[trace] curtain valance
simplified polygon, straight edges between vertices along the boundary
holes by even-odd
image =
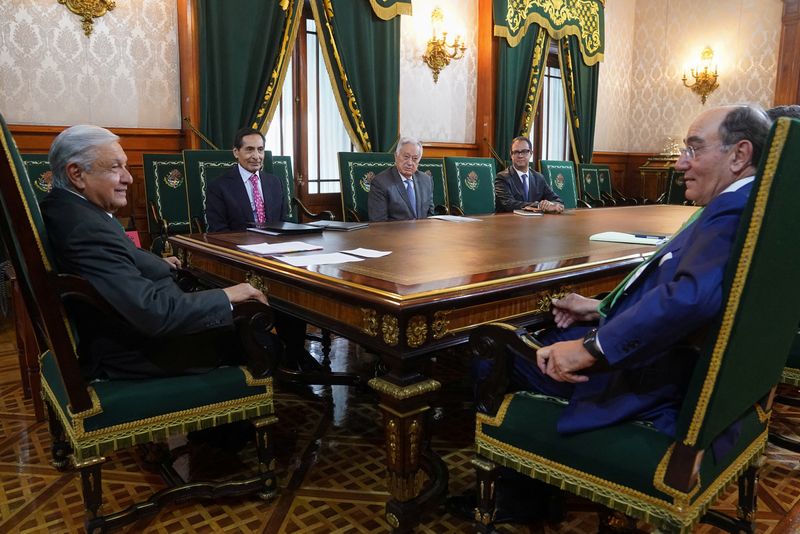
[[[370,1],[374,14],[383,20],[389,20],[399,15],[412,15],[412,5],[411,0],[370,0]]]
[[[592,66],[603,59],[604,45],[604,0],[493,0],[494,35],[506,39],[510,47],[514,47],[521,42],[531,24],[535,24],[546,30],[551,39],[558,40],[567,36],[576,36],[584,63],[588,66]]]

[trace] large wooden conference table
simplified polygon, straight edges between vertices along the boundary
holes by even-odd
[[[417,522],[420,507],[441,495],[447,488],[447,473],[443,462],[426,448],[426,422],[431,398],[441,384],[423,374],[424,364],[432,352],[464,342],[474,326],[499,321],[528,326],[544,319],[549,311],[551,299],[570,292],[592,295],[612,289],[629,271],[655,250],[652,246],[590,241],[589,236],[606,230],[641,234],[672,234],[697,208],[665,205],[577,210],[563,214],[534,217],[502,214],[479,217],[477,222],[430,220],[372,223],[367,228],[349,232],[326,231],[322,233],[275,237],[252,232],[197,234],[169,238],[173,247],[186,266],[208,272],[230,281],[248,281],[266,293],[272,307],[337,333],[380,354],[389,372],[369,383],[378,392],[384,420],[388,487],[392,497],[387,505],[386,519],[398,531],[409,531]],[[297,240],[324,247],[313,254],[365,248],[392,252],[384,257],[342,264],[295,267],[277,260],[242,252],[236,245]]]

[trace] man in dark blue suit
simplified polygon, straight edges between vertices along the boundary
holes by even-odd
[[[260,131],[250,128],[242,128],[235,135],[233,151],[237,164],[209,184],[207,189],[206,218],[209,232],[232,231],[241,231],[254,223],[279,222],[286,219],[288,209],[283,188],[278,177],[264,172],[262,168],[264,157],[264,138]]]
[[[518,358],[513,379],[528,389],[568,398],[569,403],[557,425],[558,431],[566,433],[595,429],[630,419],[650,420],[662,432],[674,436],[676,419],[694,361],[689,352],[681,354],[678,348],[691,343],[720,313],[722,304],[722,280],[738,226],[766,140],[770,123],[762,110],[746,106],[730,106],[705,111],[691,124],[676,169],[684,173],[687,199],[704,208],[602,301],[571,294],[552,303],[557,328],[541,340],[547,345],[538,350],[536,365]],[[594,372],[584,374],[594,365]]]
[[[495,179],[496,212],[508,212],[519,209],[533,211],[541,211],[551,213],[562,213],[564,208],[563,201],[549,186],[542,175],[529,167],[530,159],[532,152],[532,143],[527,137],[519,136],[512,140],[510,152],[513,165],[498,173]]]

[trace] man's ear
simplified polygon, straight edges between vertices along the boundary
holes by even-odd
[[[750,166],[756,167],[758,162],[752,162],[753,150],[752,143],[748,140],[741,140],[734,145],[733,150],[734,158],[731,163],[731,170],[735,173],[739,173]]]
[[[66,167],[66,173],[67,177],[73,188],[77,191],[83,191],[85,188],[85,179],[83,175],[83,169],[76,163],[69,163]]]

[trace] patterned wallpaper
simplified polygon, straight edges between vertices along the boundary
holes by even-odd
[[[400,103],[400,130],[402,135],[413,136],[428,142],[475,143],[477,82],[477,0],[413,0],[413,17],[401,16]],[[438,84],[433,82],[432,72],[421,58],[425,51],[427,41],[432,35],[430,15],[436,5],[443,10],[445,28],[450,27],[449,38],[460,33],[467,46],[464,58],[453,62],[440,72]]]
[[[703,109],[720,105],[748,102],[770,107],[774,96],[782,12],[782,0],[636,0],[632,73],[630,80],[631,106],[623,116],[629,126],[628,152],[660,152],[668,135],[682,139],[692,119]],[[710,45],[715,54],[714,60],[718,65],[720,87],[709,97],[705,107],[701,105],[699,97],[683,86],[681,79],[683,71],[699,60],[700,51]],[[609,0],[606,5],[615,4],[620,0]]]
[[[54,0],[1,0],[0,5],[0,109],[9,123],[56,125],[68,125],[85,122],[111,127],[180,128],[179,58],[177,36],[177,12],[175,0],[156,0],[118,1],[115,9],[94,22],[94,33],[88,39],[83,34],[80,18]]]

